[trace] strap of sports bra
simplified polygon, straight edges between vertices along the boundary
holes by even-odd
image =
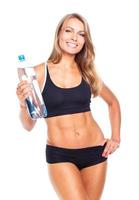
[[[44,75],[45,75],[42,89],[41,88],[41,92],[42,92],[45,86],[46,81],[47,77],[47,61],[45,61],[44,66]]]

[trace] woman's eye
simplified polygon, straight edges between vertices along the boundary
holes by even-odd
[[[83,37],[85,37],[85,34],[83,33],[78,34]]]
[[[71,30],[66,29],[65,32],[71,32]]]

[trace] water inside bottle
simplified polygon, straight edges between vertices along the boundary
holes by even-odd
[[[44,103],[40,90],[36,77],[36,75],[33,67],[23,67],[23,62],[21,68],[19,65],[18,70],[18,74],[19,80],[26,80],[30,82],[32,87],[32,95],[28,97],[25,101],[26,101],[26,103],[30,117],[33,119],[35,119],[42,118],[47,116],[47,110]],[[20,61],[20,62],[25,60],[24,59]]]

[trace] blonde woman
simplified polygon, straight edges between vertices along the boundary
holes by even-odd
[[[94,63],[95,54],[87,21],[80,15],[76,13],[65,15],[60,22],[56,31],[54,45],[52,52],[47,62],[41,64],[35,67],[37,77],[47,109],[48,115],[45,119],[47,126],[46,157],[50,179],[59,199],[64,200],[100,200],[103,190],[106,176],[107,164],[107,157],[119,147],[120,141],[120,125],[121,119],[119,102],[117,98],[98,76]],[[101,129],[93,117],[93,115],[90,109],[90,103],[92,96],[95,97],[99,96],[107,103],[108,107],[111,126],[111,138],[106,139]],[[18,85],[17,90],[17,94],[20,104],[21,109],[20,118],[24,128],[29,131],[32,130],[36,122],[29,117],[27,111],[25,103],[25,99],[30,95],[31,91],[30,85],[25,81],[21,81]]]

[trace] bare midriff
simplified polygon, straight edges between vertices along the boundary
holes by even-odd
[[[89,110],[88,112],[69,114],[58,116],[47,118],[46,121],[48,129],[47,130],[47,144],[60,147],[67,148],[80,148],[100,145],[103,140],[104,140],[104,136],[102,131],[94,119],[91,112]]]

